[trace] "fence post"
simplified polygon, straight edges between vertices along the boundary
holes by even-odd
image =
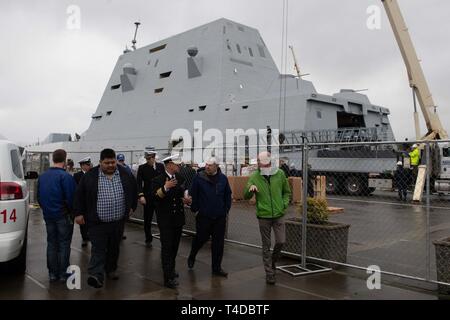
[[[302,200],[302,252],[302,267],[306,269],[306,243],[307,239],[306,235],[307,231],[307,208],[308,186],[308,153],[307,148],[308,148],[305,138],[303,142],[302,159],[302,173],[303,171],[302,180],[303,189]]]
[[[430,144],[428,141],[426,144],[426,202],[426,245],[427,249],[426,262],[426,280],[431,280],[431,261],[430,252],[431,248],[430,237],[430,173],[431,169],[430,156]]]

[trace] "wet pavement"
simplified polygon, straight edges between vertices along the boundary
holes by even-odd
[[[27,264],[27,272],[25,276],[0,275],[0,299],[150,299],[194,299],[199,300],[246,299],[268,299],[272,300],[285,299],[400,299],[439,299],[434,291],[401,284],[383,276],[381,290],[368,290],[366,283],[368,275],[363,271],[340,269],[325,273],[298,277],[294,277],[281,271],[277,271],[277,282],[275,286],[266,285],[260,249],[226,242],[223,267],[229,274],[228,278],[211,277],[210,256],[210,248],[208,244],[199,252],[194,270],[187,269],[187,259],[192,237],[183,235],[177,260],[177,270],[180,275],[180,286],[177,290],[165,288],[162,282],[162,272],[160,260],[160,241],[155,238],[153,248],[146,248],[143,241],[144,235],[142,225],[128,222],[125,233],[128,238],[122,242],[119,263],[120,280],[107,280],[103,289],[93,289],[86,284],[90,246],[81,249],[81,239],[78,226],[75,226],[72,244],[71,263],[81,267],[81,290],[69,290],[64,283],[49,283],[47,274],[45,253],[46,247],[45,227],[40,210],[33,210],[30,217]],[[299,262],[284,257],[280,264],[290,264]],[[156,226],[153,232],[157,233]]]

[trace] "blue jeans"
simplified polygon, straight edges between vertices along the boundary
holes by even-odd
[[[73,222],[71,222],[69,218],[63,216],[56,219],[47,219],[45,220],[47,232],[47,265],[50,277],[57,278],[65,278],[67,269],[70,264],[69,264],[71,249],[71,243],[73,231]]]

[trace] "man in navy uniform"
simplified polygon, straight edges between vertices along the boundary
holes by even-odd
[[[92,168],[91,157],[87,157],[80,160],[79,163],[81,170],[81,171],[76,172],[73,176],[75,180],[77,185],[80,183],[81,179],[84,175],[87,172]],[[89,239],[87,229],[87,224],[78,225],[80,226],[80,231],[82,238],[82,247],[86,247],[88,243]]]
[[[166,170],[161,174],[152,180],[152,193],[155,197],[155,201],[157,221],[160,232],[161,250],[161,258],[164,277],[164,285],[169,288],[175,288],[179,285],[176,279],[179,276],[175,270],[175,262],[182,233],[182,228],[185,223],[184,204],[191,204],[190,199],[185,194],[185,180],[179,174],[181,160],[178,154],[166,158],[162,160]]]
[[[139,202],[144,206],[144,222],[145,242],[147,247],[151,247],[153,238],[151,231],[152,220],[155,207],[155,201],[153,193],[152,195],[151,183],[154,178],[164,173],[165,169],[163,163],[157,163],[155,159],[157,151],[151,150],[145,150],[144,155],[147,162],[139,166],[137,173],[137,186]]]

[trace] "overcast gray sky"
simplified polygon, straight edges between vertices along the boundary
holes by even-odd
[[[168,0],[162,1],[140,0],[73,0],[69,1],[59,0],[24,1],[2,0],[0,4],[0,38],[2,42],[0,53],[0,134],[20,143],[40,142],[51,132],[81,133],[87,129],[118,57],[122,52],[126,44],[130,45],[134,30],[133,22],[138,20],[142,23],[137,39],[140,47],[223,17],[258,29],[279,67],[281,62],[282,24],[283,0]],[[414,136],[411,94],[403,61],[380,0],[289,0],[288,43],[294,46],[302,72],[312,74],[304,79],[312,80],[319,93],[332,94],[342,88],[369,89],[367,93],[372,103],[390,108],[390,120],[397,140]],[[440,117],[446,129],[450,132],[450,0],[399,0],[402,10],[435,101],[439,108]],[[378,5],[381,10],[381,30],[369,30],[365,24],[369,16],[366,11],[370,5]],[[68,30],[67,21],[72,16],[66,12],[69,5],[77,5],[81,10],[80,30]],[[291,56],[288,57],[288,72],[293,72]],[[420,128],[425,131],[423,120]]]

